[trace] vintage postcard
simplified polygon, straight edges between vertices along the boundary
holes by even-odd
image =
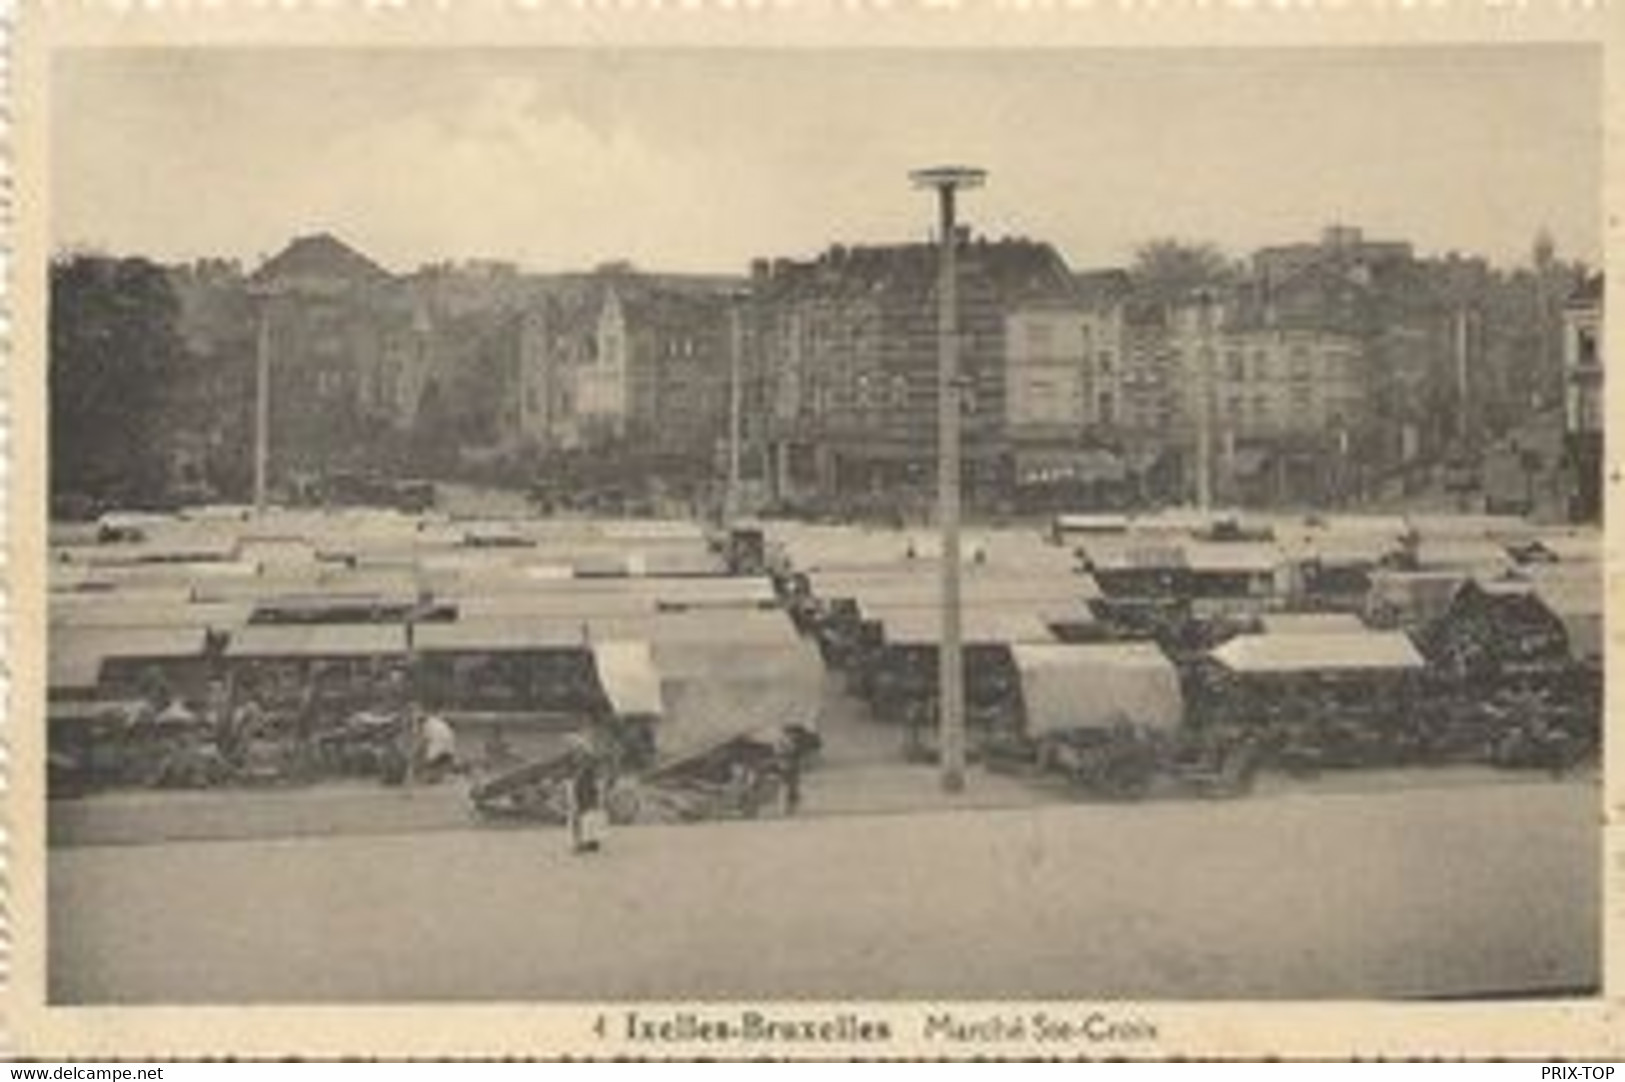
[[[22,1056],[1261,1057],[1618,1055],[1617,754],[1606,738],[1613,554],[1605,326],[1619,226],[1620,17],[1600,3],[811,2],[31,3],[16,10],[11,75],[8,643],[8,1042]]]

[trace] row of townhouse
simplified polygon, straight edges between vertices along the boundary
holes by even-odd
[[[193,334],[253,343],[252,312],[273,362],[273,437],[285,465],[328,465],[383,435],[416,433],[460,448],[502,453],[616,446],[719,473],[736,401],[745,478],[767,498],[876,497],[898,507],[931,499],[937,462],[939,252],[932,243],[832,247],[810,259],[757,260],[748,277],[651,275],[620,264],[574,274],[530,275],[504,264],[438,265],[395,276],[333,236],[300,237],[248,277],[215,263],[180,278],[183,321]],[[1124,269],[1075,272],[1051,245],[1027,239],[958,237],[964,476],[971,499],[992,504],[1013,494],[1070,505],[1193,497],[1204,442],[1214,498],[1234,502],[1334,502],[1365,490],[1396,464],[1437,460],[1467,432],[1482,393],[1455,378],[1476,364],[1474,325],[1438,281],[1469,296],[1490,273],[1479,261],[1453,259],[1431,268],[1401,243],[1370,240],[1341,226],[1314,241],[1259,250],[1246,269],[1206,296],[1157,301]],[[1571,414],[1595,400],[1573,393],[1571,380]]]
[[[1346,330],[1267,311],[1232,290],[1207,307],[1147,304],[1124,269],[1074,274],[1051,245],[1020,239],[963,239],[959,259],[959,353],[966,405],[962,428],[965,483],[973,501],[1048,491],[1058,501],[1186,498],[1193,492],[1205,388],[1208,434],[1222,493],[1240,498],[1327,498],[1339,478],[1326,461],[1349,458],[1368,420],[1363,344]],[[752,368],[764,386],[765,420],[758,435],[780,495],[920,492],[928,500],[937,458],[937,251],[931,244],[832,248],[811,260],[758,263],[752,281]]]
[[[435,265],[397,276],[329,234],[299,237],[247,276],[228,264],[198,264],[173,270],[183,332],[195,352],[243,368],[262,350],[269,361],[273,458],[282,472],[326,468],[365,458],[369,450],[419,437],[449,441],[462,451],[485,456],[627,443],[651,455],[711,459],[724,418],[730,367],[739,357],[738,281],[719,277],[646,275],[619,264],[584,273],[533,276],[498,263]]]

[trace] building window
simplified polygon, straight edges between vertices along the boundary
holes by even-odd
[[[1313,376],[1312,365],[1309,351],[1307,347],[1302,345],[1293,346],[1289,358],[1290,370],[1290,377],[1296,381],[1310,380]]]
[[[1237,421],[1241,420],[1243,411],[1243,400],[1241,396],[1237,395],[1233,395],[1228,397],[1226,404],[1226,412],[1228,417],[1233,421]]]
[[[1253,398],[1253,412],[1255,420],[1259,423],[1265,425],[1270,423],[1269,401],[1267,395],[1257,394]]]
[[[1268,351],[1256,348],[1253,352],[1253,371],[1254,379],[1260,381],[1268,380],[1272,376]]]
[[[1300,420],[1306,423],[1311,420],[1307,416],[1313,405],[1313,396],[1312,387],[1305,385],[1295,385],[1291,391],[1291,402],[1293,410],[1299,415]]]
[[[1115,399],[1112,391],[1101,391],[1098,396],[1098,417],[1101,424],[1110,425],[1115,423]]]
[[[1229,350],[1226,356],[1226,370],[1228,378],[1235,382],[1244,382],[1246,378],[1246,372],[1244,354],[1239,350]]]
[[[1042,322],[1029,322],[1026,328],[1026,335],[1029,348],[1033,353],[1041,353],[1050,349],[1053,344],[1053,329],[1049,324]]]
[[[1115,359],[1113,353],[1108,350],[1103,350],[1098,352],[1096,359],[1099,373],[1103,376],[1109,376],[1113,373]]]

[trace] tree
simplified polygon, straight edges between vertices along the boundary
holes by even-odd
[[[50,268],[48,380],[50,483],[53,499],[71,495],[137,505],[161,499],[165,476],[164,435],[160,411],[168,384],[177,377],[184,350],[177,329],[178,303],[163,269],[148,260],[76,254],[54,260]]]
[[[1230,284],[1236,277],[1234,268],[1219,247],[1206,242],[1187,242],[1171,238],[1151,240],[1137,250],[1131,274],[1138,297],[1143,301],[1163,306],[1185,302],[1199,287],[1218,288]]]

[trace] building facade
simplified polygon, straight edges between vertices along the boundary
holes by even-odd
[[[934,489],[938,451],[939,352],[938,321],[939,248],[931,243],[872,247],[833,247],[812,260],[759,262],[753,276],[750,339],[757,355],[748,366],[761,372],[768,423],[766,437],[781,498],[806,492],[924,509]],[[1083,405],[1080,329],[1069,269],[1051,246],[1026,240],[974,240],[961,234],[957,272],[962,454],[969,499],[990,498],[1005,484],[1013,432],[1075,433]],[[1056,381],[1065,382],[1065,404],[1050,402]],[[1009,360],[1012,341],[1016,352],[1015,376]]]
[[[1604,278],[1600,273],[1586,278],[1568,301],[1563,312],[1564,337],[1563,358],[1565,385],[1564,431],[1569,463],[1574,478],[1570,509],[1571,517],[1587,522],[1601,519],[1603,482],[1603,437],[1606,402],[1604,391]]]

